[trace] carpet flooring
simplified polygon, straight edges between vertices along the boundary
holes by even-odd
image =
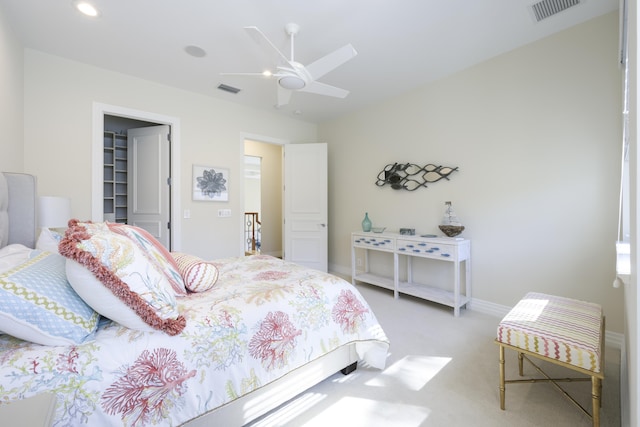
[[[498,347],[494,341],[499,318],[464,308],[457,319],[450,308],[402,295],[396,301],[389,290],[363,284],[357,287],[372,307],[391,343],[387,365],[384,371],[360,365],[356,371],[346,376],[338,373],[250,424],[254,427],[293,426],[324,427],[367,427],[470,426],[479,427],[510,426],[591,426],[591,420],[550,383],[506,385],[506,410],[499,409],[498,370]],[[601,418],[601,427],[620,426],[620,351],[607,347]],[[561,384],[584,408],[591,410],[590,381]],[[515,352],[506,350],[506,379],[517,378],[517,356]],[[552,364],[542,363],[541,367],[554,377],[571,377],[574,372]],[[540,377],[533,367],[525,363],[525,377]]]

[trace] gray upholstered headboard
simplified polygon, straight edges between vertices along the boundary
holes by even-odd
[[[31,248],[35,247],[36,235],[36,177],[32,175],[17,173],[4,172],[0,174],[0,247],[4,247],[8,244],[19,243]]]

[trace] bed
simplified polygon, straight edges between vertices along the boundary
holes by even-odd
[[[112,231],[114,225],[70,222],[70,230],[79,228],[84,234],[68,231],[59,245],[60,253],[36,248],[35,217],[36,179],[32,175],[0,173],[0,244],[0,288],[9,288],[21,280],[22,267],[2,268],[2,253],[18,253],[27,258],[28,271],[47,260],[46,271],[64,266],[63,276],[80,302],[88,306],[86,315],[70,327],[88,329],[72,342],[47,342],[48,332],[36,331],[45,334],[45,345],[24,337],[25,324],[5,326],[15,320],[2,311],[10,310],[1,303],[8,298],[0,297],[0,351],[0,405],[49,393],[55,397],[53,426],[126,426],[240,426],[248,423],[337,372],[349,373],[359,361],[373,368],[384,368],[389,343],[373,312],[356,288],[338,277],[267,256],[236,257],[198,262],[184,254],[170,254],[179,262],[184,255],[191,262],[188,269],[178,262],[182,278],[194,287],[195,265],[215,276],[213,287],[189,290],[183,295],[166,296],[167,301],[175,299],[174,312],[161,319],[150,319],[132,303],[117,312],[110,311],[118,306],[93,311],[93,306],[111,298],[123,298],[95,269],[73,254],[75,237]],[[125,316],[143,320],[140,327]],[[141,298],[144,292],[131,293],[130,298]]]

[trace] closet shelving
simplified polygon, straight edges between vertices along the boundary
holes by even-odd
[[[111,131],[104,131],[104,158],[103,195],[103,208],[104,220],[112,222],[123,223],[127,223],[127,135],[118,133]]]

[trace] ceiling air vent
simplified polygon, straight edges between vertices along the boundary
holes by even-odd
[[[242,90],[238,88],[223,84],[219,84],[218,89],[224,91],[231,93],[236,94]]]
[[[535,17],[536,21],[539,22],[547,18],[571,7],[580,4],[581,0],[543,0],[539,2],[532,5],[531,7]]]

